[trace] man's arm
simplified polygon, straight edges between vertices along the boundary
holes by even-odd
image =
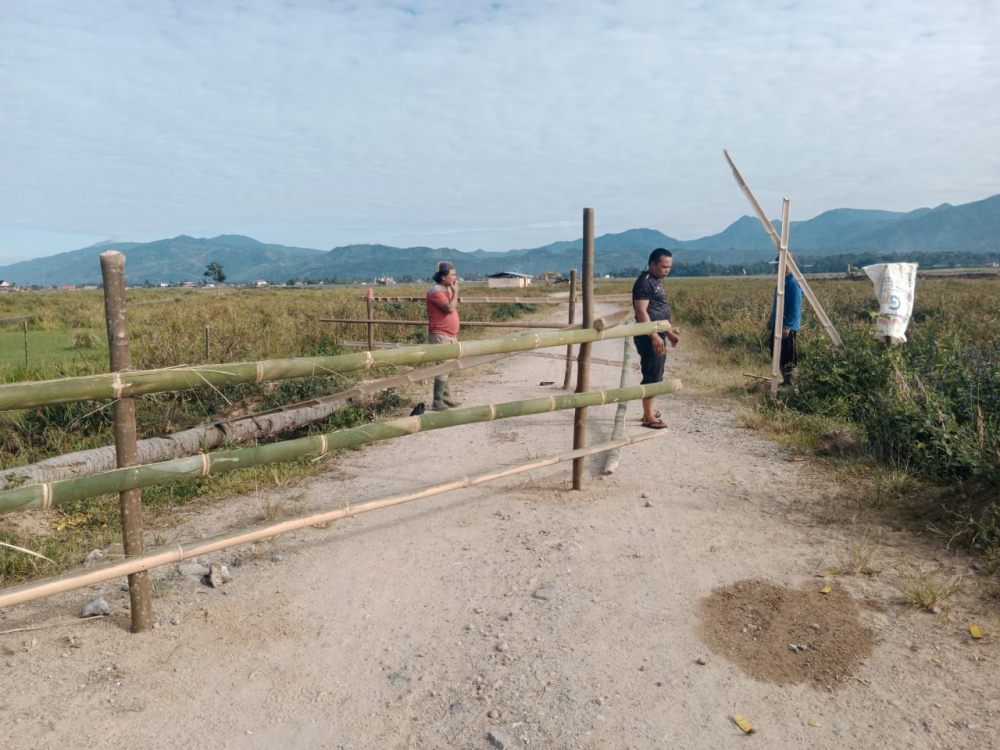
[[[633,304],[635,316],[638,323],[651,322],[648,311],[649,299],[634,299]],[[664,354],[666,347],[661,337],[654,332],[650,337],[652,341],[654,351],[658,354]],[[675,347],[679,340],[673,332],[667,330],[666,335],[671,341],[671,345]]]
[[[444,292],[436,292],[431,295],[431,301],[438,306],[441,311],[445,313],[451,313],[457,309],[459,296],[456,284],[450,288],[450,298],[446,298],[448,293]]]

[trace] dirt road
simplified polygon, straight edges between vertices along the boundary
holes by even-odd
[[[163,568],[154,605],[162,626],[145,636],[128,635],[127,595],[118,582],[0,611],[0,630],[47,626],[0,636],[0,734],[3,748],[380,748],[743,748],[750,742],[766,748],[1000,748],[1000,655],[996,633],[974,642],[965,628],[984,612],[957,608],[941,617],[909,610],[900,596],[899,561],[920,562],[944,553],[894,530],[866,530],[884,572],[874,576],[814,575],[840,566],[860,531],[817,523],[817,508],[839,492],[818,464],[793,458],[739,423],[732,403],[698,400],[685,393],[657,399],[670,434],[626,450],[617,474],[600,476],[603,459],[589,459],[586,491],[571,492],[569,463],[214,555],[231,567],[235,580],[217,589]],[[199,510],[183,509],[174,535],[182,541],[255,522],[265,506],[284,503],[286,513],[381,497],[404,489],[566,450],[573,440],[571,411],[419,434],[343,455],[332,472],[297,488],[274,488]],[[562,380],[562,362],[516,356],[490,373],[456,379],[451,390],[468,405],[548,395]],[[803,598],[791,617],[798,642],[783,643],[772,600],[725,612],[726,599],[705,603],[714,589],[748,579],[765,580]],[[860,660],[835,673],[811,674],[806,666],[823,649]],[[590,410],[589,439],[609,438],[615,406]],[[100,594],[112,605],[112,616],[96,623],[75,619],[85,603]],[[618,387],[618,368],[594,367],[592,387]],[[683,344],[667,363],[682,380],[693,365],[683,358]],[[620,360],[622,343],[598,344],[594,355]],[[754,676],[781,662],[781,684]],[[749,739],[731,718],[743,714],[758,732]],[[631,405],[627,432],[640,433],[638,404]],[[827,639],[812,651],[789,649],[821,634]],[[828,581],[835,596],[820,600],[817,590]],[[860,631],[831,615],[853,618]],[[860,648],[868,633],[874,650]]]

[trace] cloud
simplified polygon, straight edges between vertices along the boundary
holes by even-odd
[[[772,2],[468,2],[181,2],[109,0],[97,5],[60,0],[10,6],[0,33],[0,160],[0,220],[26,221],[39,228],[98,235],[191,233],[189,227],[285,226],[317,248],[333,246],[368,229],[367,242],[453,236],[499,249],[563,239],[561,221],[575,226],[582,206],[596,206],[599,232],[651,225],[681,239],[717,232],[747,209],[720,155],[727,146],[767,208],[777,214],[782,195],[791,194],[793,219],[841,206],[909,209],[947,201],[958,203],[996,193],[1000,159],[991,145],[1000,120],[1000,57],[993,42],[1000,25],[992,4],[958,0],[941,13],[936,5],[905,2],[778,5]]]

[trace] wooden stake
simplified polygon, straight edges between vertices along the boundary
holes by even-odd
[[[367,331],[368,351],[372,351],[374,348],[374,326],[372,321],[373,317],[373,290],[369,288],[366,295],[367,321]]]
[[[573,268],[570,273],[570,286],[568,316],[568,325],[572,325],[575,323],[576,301],[577,271]],[[562,386],[563,390],[569,390],[571,382],[573,361],[573,344],[567,345],[566,358],[566,367],[564,381]]]
[[[594,318],[593,297],[594,235],[594,208],[585,208],[583,212],[583,256],[582,261],[583,319],[582,324],[584,329],[591,328]],[[582,393],[589,390],[590,358],[592,345],[588,342],[581,344],[577,364],[577,384],[576,393]],[[574,421],[574,449],[582,449],[586,442],[587,408],[583,407],[576,410]],[[585,458],[578,458],[573,463],[573,490],[581,490],[583,486],[583,477],[585,466]]]
[[[125,255],[113,250],[100,254],[104,290],[106,318],[110,355],[110,367],[112,374],[130,370],[130,347],[126,315],[125,270]],[[122,469],[138,465],[134,400],[130,397],[119,397],[114,400],[113,412],[115,441],[118,467]],[[130,489],[119,492],[123,544],[126,558],[144,555],[141,489]],[[150,581],[147,571],[132,573],[128,578],[133,633],[151,631],[153,624],[153,613]]]
[[[777,393],[780,374],[780,359],[783,329],[783,320],[785,297],[785,280],[789,223],[789,210],[790,198],[786,196],[783,201],[782,218],[782,232],[779,247],[779,253],[777,270],[778,276],[776,284],[776,291],[772,337],[772,375],[770,389],[772,394]]]
[[[826,314],[805,278],[792,259],[787,260],[795,278],[799,281],[805,295],[809,301],[831,339],[838,346],[844,345],[842,340],[829,318]],[[733,175],[771,239],[776,248],[780,251],[781,241],[773,227],[767,218],[752,192],[746,184],[726,150],[723,150],[724,155],[731,168]]]
[[[206,361],[210,361],[210,326],[206,325],[205,328],[205,355]]]
[[[25,367],[26,369],[29,365],[28,348],[28,340],[27,336],[28,330],[27,321],[26,318],[23,322],[24,339]]]

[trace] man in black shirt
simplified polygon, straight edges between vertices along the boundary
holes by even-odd
[[[671,308],[664,291],[661,281],[672,269],[672,253],[668,250],[658,247],[649,257],[647,270],[640,274],[633,287],[632,296],[636,322],[670,320]],[[680,340],[673,330],[650,335],[634,337],[634,343],[641,359],[642,384],[662,382],[666,355],[666,339],[676,348]],[[661,413],[653,409],[653,397],[642,399],[643,414],[642,425],[654,429],[663,429],[668,426],[660,419]]]

